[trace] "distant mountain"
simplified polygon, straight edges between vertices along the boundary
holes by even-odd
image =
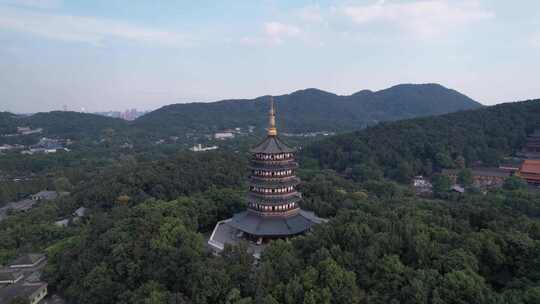
[[[375,92],[364,90],[349,96],[342,96],[316,89],[305,89],[288,94],[274,97],[277,106],[279,130],[287,132],[325,131],[340,131],[358,129],[378,122],[433,115],[478,108],[483,105],[456,91],[437,84],[403,84]],[[229,100],[207,103],[172,104],[149,113],[135,120],[134,124],[148,131],[160,131],[170,133],[186,132],[191,130],[212,131],[234,127],[244,127],[251,125],[263,129],[266,125],[266,114],[268,110],[268,95],[254,99]]]

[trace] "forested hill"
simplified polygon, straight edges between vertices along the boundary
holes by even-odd
[[[24,126],[34,128],[43,128],[44,135],[60,136],[75,139],[79,139],[85,137],[99,137],[105,129],[113,129],[116,131],[128,130],[129,126],[127,122],[118,118],[114,118],[93,114],[75,112],[61,111],[52,111],[48,112],[38,113],[28,116],[17,115],[5,112],[0,113],[0,134],[9,134],[16,133],[18,127]]]
[[[375,92],[364,90],[349,96],[341,96],[316,89],[301,90],[290,94],[275,97],[280,130],[286,132],[335,131],[354,130],[377,122],[440,114],[481,107],[479,103],[460,93],[437,84],[404,84]],[[225,128],[253,126],[264,128],[266,124],[265,116],[268,110],[268,95],[249,100],[227,100],[210,103],[193,103],[168,105],[145,115],[135,121],[135,125],[147,130],[160,130],[164,132],[176,133],[190,130],[213,131]]]
[[[335,169],[341,172],[346,172],[360,179],[368,179],[383,175],[398,180],[406,181],[414,174],[431,174],[434,170],[457,167],[464,164],[482,163],[486,165],[496,165],[505,156],[511,155],[524,144],[527,135],[540,126],[540,99],[498,105],[475,110],[465,111],[438,116],[383,123],[357,132],[335,136],[307,147],[304,151],[304,157],[316,159],[322,167]]]

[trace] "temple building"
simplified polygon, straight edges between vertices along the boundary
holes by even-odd
[[[274,106],[272,98],[269,114],[269,126],[266,138],[250,150],[252,155],[250,163],[251,174],[249,178],[249,190],[247,198],[247,210],[234,215],[232,218],[219,222],[216,226],[208,242],[211,247],[221,251],[226,243],[235,244],[242,240],[248,240],[260,246],[267,240],[287,237],[300,234],[310,230],[312,226],[327,221],[318,217],[314,213],[303,210],[298,206],[303,197],[297,188],[300,181],[295,175],[298,164],[295,160],[295,150],[282,142],[277,135]],[[257,248],[253,248],[254,253],[257,257]]]
[[[519,170],[518,175],[530,184],[538,186],[539,184],[540,186],[540,160],[525,159],[523,163]]]

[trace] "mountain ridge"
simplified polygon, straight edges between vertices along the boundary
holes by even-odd
[[[278,113],[279,129],[289,132],[330,131],[337,131],[358,129],[381,121],[396,120],[421,116],[429,116],[482,107],[480,103],[455,90],[447,88],[439,84],[401,84],[377,91],[362,90],[350,95],[340,95],[315,88],[308,88],[281,95],[274,96]],[[265,128],[268,94],[251,99],[228,99],[205,103],[197,102],[170,104],[148,113],[134,121],[135,125],[145,128],[154,129],[166,121],[171,132],[176,132],[196,129],[210,131],[239,126],[243,127],[251,125],[261,128]]]

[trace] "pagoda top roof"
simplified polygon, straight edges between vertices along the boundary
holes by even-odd
[[[261,142],[250,150],[253,153],[291,153],[296,151],[296,149],[290,147],[283,143],[277,136],[273,135],[269,135]]]

